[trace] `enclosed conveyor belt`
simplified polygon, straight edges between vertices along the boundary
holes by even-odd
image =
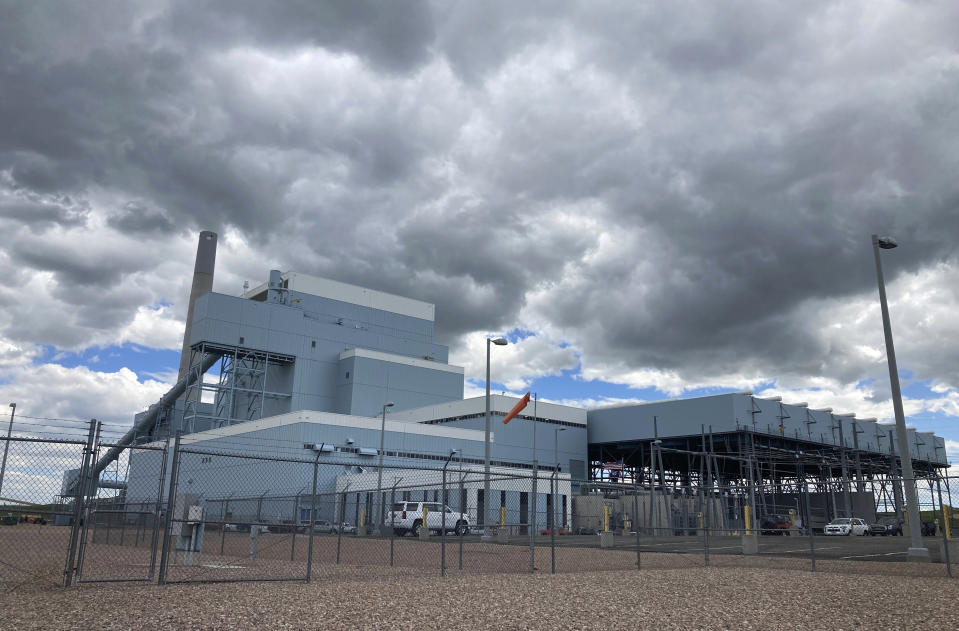
[[[155,425],[160,411],[172,405],[186,390],[195,380],[197,374],[201,375],[206,373],[220,358],[219,354],[205,356],[198,372],[190,370],[185,377],[181,379],[156,403],[151,405],[147,413],[135,423],[133,427],[96,463],[92,474],[96,477],[118,458],[123,449],[131,445],[135,437],[139,434],[151,431]]]

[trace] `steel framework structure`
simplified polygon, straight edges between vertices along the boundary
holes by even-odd
[[[191,348],[190,372],[197,375],[186,391],[184,401],[183,430],[187,433],[210,428],[217,428],[262,418],[264,414],[264,404],[269,399],[284,399],[288,401],[293,397],[291,391],[270,389],[268,379],[270,368],[282,366],[292,366],[296,358],[292,356],[236,346],[229,346],[201,342]],[[218,378],[208,381],[203,374],[198,374],[209,356],[219,356]],[[212,402],[212,408],[202,404]],[[289,402],[285,407],[289,410]]]
[[[783,512],[784,501],[789,508],[806,491],[819,502],[811,517],[815,523],[826,522],[836,517],[866,517],[855,513],[870,510],[879,513],[892,513],[902,518],[904,510],[902,481],[898,456],[890,450],[885,453],[859,448],[858,435],[862,431],[853,420],[853,445],[848,447],[842,432],[842,423],[834,424],[833,431],[840,433],[838,445],[821,442],[798,431],[792,436],[779,434],[774,426],[758,432],[752,425],[739,426],[737,431],[715,434],[705,425],[699,436],[672,436],[659,438],[655,427],[654,439],[589,445],[590,483],[617,482],[636,484],[668,499],[693,493],[707,497],[722,489],[730,517],[729,526],[744,527],[741,509],[746,504],[752,506],[755,521],[767,514]],[[946,464],[913,457],[913,467],[918,480],[925,480],[932,488]],[[893,445],[890,434],[887,444]]]

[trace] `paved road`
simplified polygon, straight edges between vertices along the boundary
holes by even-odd
[[[813,541],[816,558],[867,561],[905,561],[909,540],[905,537],[876,537],[862,536],[856,537],[814,536]],[[808,558],[810,554],[810,539],[804,536],[762,536],[759,541],[759,555]],[[645,552],[673,552],[702,553],[704,546],[704,538],[700,536],[654,537],[645,536],[640,538],[641,549]],[[742,554],[741,536],[711,536],[709,542],[711,554]],[[559,537],[557,545],[598,545],[598,536]],[[923,542],[930,552],[931,560],[937,563],[940,559],[941,537],[926,537]],[[614,545],[618,548],[635,550],[636,540],[634,536],[614,536]],[[950,559],[955,563],[959,563],[959,559]]]
[[[847,537],[818,535],[813,537],[816,559],[868,561],[905,561],[909,537],[877,537],[863,536]],[[704,538],[700,536],[660,536],[654,537],[643,535],[639,538],[642,552],[657,552],[699,554],[704,554]],[[810,539],[806,536],[762,536],[759,540],[759,555],[790,558],[808,558],[810,554]],[[723,536],[711,535],[709,540],[710,554],[742,554],[741,536]],[[560,535],[555,539],[557,547],[599,548],[599,535]],[[636,550],[636,535],[614,535],[614,548],[621,550]],[[930,552],[932,562],[940,562],[941,536],[924,538],[924,543]],[[530,539],[525,535],[516,535],[509,538],[509,545],[526,546]],[[542,548],[549,547],[551,543],[549,536],[537,536],[536,546]],[[466,543],[479,543],[482,537],[475,531],[462,539]],[[446,540],[451,544],[457,543],[460,538],[450,535]],[[428,541],[435,543],[441,539],[438,535],[433,535]],[[959,559],[951,559],[952,563],[959,565]],[[404,540],[416,540],[407,536]],[[499,542],[494,536],[492,542]]]

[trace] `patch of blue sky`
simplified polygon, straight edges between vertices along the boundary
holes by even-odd
[[[952,440],[959,440],[959,421],[954,417],[941,412],[924,411],[918,414],[906,416],[907,425],[916,427],[920,431],[934,431],[937,435],[945,437]]]
[[[98,372],[116,372],[125,367],[134,372],[141,381],[148,379],[166,379],[168,375],[177,371],[179,364],[180,351],[155,349],[133,344],[125,344],[102,347],[93,347],[78,351],[64,351],[52,346],[43,346],[43,353],[35,359],[34,364],[55,363],[68,368],[85,367]]]
[[[925,399],[936,398],[942,395],[933,392],[931,389],[933,382],[932,380],[924,380],[905,383],[901,383],[901,389],[903,396],[908,398]]]
[[[677,397],[654,387],[636,388],[623,384],[612,383],[599,380],[588,381],[578,378],[579,367],[564,371],[559,375],[541,377],[531,382],[528,389],[539,394],[542,398],[552,400],[580,401],[627,400],[655,401],[670,398],[688,398],[721,394],[738,391],[734,388],[708,387],[688,390]],[[501,392],[507,390],[503,384],[495,381],[495,374],[491,384],[491,392]],[[475,385],[482,386],[481,379]]]
[[[515,343],[521,340],[535,336],[535,332],[519,328],[514,328],[503,335],[511,343]]]

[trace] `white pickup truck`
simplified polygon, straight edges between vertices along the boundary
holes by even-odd
[[[423,511],[425,505],[426,511],[426,527],[431,532],[439,533],[443,528],[445,510],[445,525],[447,532],[453,532],[457,535],[462,536],[467,535],[470,530],[469,518],[466,514],[454,512],[450,507],[434,502],[398,502],[391,505],[391,511],[386,515],[385,526],[394,528],[394,533],[398,536],[402,536],[408,533],[418,536],[423,525]]]

